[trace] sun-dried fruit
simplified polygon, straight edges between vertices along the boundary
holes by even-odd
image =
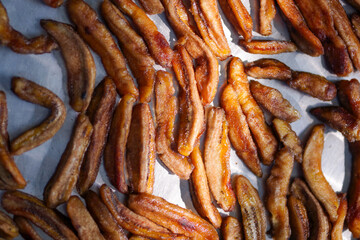
[[[91,99],[94,88],[96,72],[96,67],[91,52],[85,43],[70,25],[52,20],[41,20],[41,25],[58,43],[64,59],[67,71],[67,87],[70,100],[70,104],[73,109],[78,112],[82,112],[86,111]]]
[[[39,125],[27,131],[19,136],[11,142],[11,154],[15,155],[19,155],[36,147],[40,145],[46,141],[52,138],[62,126],[65,120],[66,116],[66,109],[64,104],[60,98],[56,96],[53,92],[29,80],[19,77],[13,77],[11,82],[12,90],[18,97],[26,101],[43,106],[51,110],[50,116]]]
[[[251,80],[250,83],[250,88],[252,95],[258,103],[271,113],[275,117],[284,120],[288,122],[292,122],[297,121],[301,117],[298,111],[291,105],[289,101],[285,99],[282,95],[277,89],[266,86],[256,81]]]
[[[226,116],[227,121],[229,126],[229,133],[228,133],[231,143],[235,150],[237,155],[244,163],[256,176],[261,177],[262,175],[262,170],[260,165],[260,161],[258,157],[258,153],[257,148],[252,137],[246,118],[242,110],[239,102],[237,98],[238,97],[236,93],[231,84],[227,84],[221,96],[220,100],[222,108],[225,110]]]
[[[106,206],[101,200],[99,196],[93,191],[89,190],[85,195],[85,199],[88,210],[100,229],[105,239],[110,240],[127,240],[126,234],[124,233],[123,229],[119,226],[114,218]]]
[[[287,202],[288,209],[291,229],[291,238],[293,238],[299,240],[305,240],[309,238],[310,232],[309,221],[306,208],[305,207],[303,203],[298,199],[292,195],[290,195]]]
[[[279,139],[288,150],[293,154],[296,161],[300,163],[302,162],[302,154],[303,150],[302,149],[302,145],[300,140],[296,133],[292,130],[291,125],[287,122],[277,118],[275,118],[272,122],[276,133]]]
[[[360,84],[358,80],[356,79],[352,79],[350,80],[340,80],[337,84],[338,94],[338,98],[340,102],[340,104],[350,112],[356,117],[360,120]]]
[[[19,229],[20,234],[24,239],[37,240],[42,240],[41,236],[37,233],[35,229],[29,220],[23,217],[19,216],[14,216],[14,221],[18,227]]]
[[[185,156],[189,156],[193,149],[197,144],[198,141],[204,130],[205,117],[203,108],[196,85],[193,67],[192,60],[184,46],[178,45],[175,52],[173,64],[173,68],[177,79],[181,88],[179,93],[180,111],[180,121],[178,143],[178,152]]]
[[[204,162],[206,171],[206,175],[208,180],[211,192],[218,205],[225,211],[232,211],[235,205],[236,201],[235,195],[232,189],[231,184],[230,157],[230,145],[228,137],[228,128],[225,116],[225,111],[222,109],[213,107],[209,109],[207,116],[207,125],[206,136],[204,146]]]
[[[10,24],[7,12],[1,1],[0,2],[0,44],[8,46],[12,51],[23,54],[41,54],[50,52],[58,47],[54,40],[51,37],[42,35],[31,39],[28,39],[19,32],[13,29]]]
[[[245,70],[246,74],[254,78],[263,79],[275,79],[284,81],[289,80],[292,78],[292,73],[290,68],[286,65],[278,60],[269,58],[263,58],[253,62],[249,62],[245,64]]]
[[[100,56],[105,69],[107,73],[113,80],[120,95],[131,94],[136,97],[139,95],[138,91],[131,76],[126,67],[126,62],[122,54],[110,33],[107,29],[98,19],[96,12],[83,0],[70,0],[66,2],[67,7],[67,11],[72,22],[77,26],[77,30],[80,35],[91,48]]]
[[[144,39],[149,49],[150,53],[153,57],[157,63],[164,67],[171,67],[172,65],[173,52],[164,36],[158,31],[158,29],[154,23],[146,14],[146,13],[131,0],[113,0],[114,4],[124,13],[130,17]]]
[[[31,195],[18,191],[8,191],[3,194],[2,198],[1,203],[4,209],[8,212],[12,214],[24,217],[30,221],[41,229],[47,234],[51,237],[56,240],[61,240],[65,239],[72,240],[76,240],[78,239],[72,230],[68,226],[64,221],[64,217],[54,210],[47,207],[45,205],[42,201]]]
[[[240,223],[238,219],[234,217],[230,216],[226,216],[228,217],[224,218],[222,224],[221,229],[221,233],[224,240],[239,240],[243,239],[242,236],[242,228]]]
[[[217,209],[213,204],[211,198],[209,186],[204,164],[199,147],[195,147],[193,151],[190,155],[191,160],[193,165],[194,165],[194,169],[191,175],[190,187],[191,191],[192,201],[194,206],[196,210],[201,216],[209,221],[215,228],[220,228],[222,220],[220,214]],[[220,172],[213,170],[220,175]]]
[[[176,115],[178,110],[176,96],[174,96],[175,91],[171,74],[163,71],[158,71],[156,75],[155,94],[156,103],[155,107],[156,119],[156,150],[160,159],[168,168],[171,171],[177,175],[182,179],[189,179],[193,168],[189,162],[188,158],[171,149],[175,142],[173,133]]]
[[[267,36],[271,34],[272,32],[272,21],[275,17],[276,13],[275,3],[274,0],[260,0],[259,20],[260,24],[260,34]]]
[[[307,72],[303,72],[293,71],[291,80],[287,80],[287,84],[292,88],[299,90],[321,100],[330,101],[336,97],[337,92],[335,84],[326,79],[325,77]]]
[[[259,239],[264,240],[266,239],[266,224],[265,209],[262,203],[257,190],[253,187],[247,178],[241,175],[237,175],[234,180],[235,184],[237,198],[240,206],[243,226],[245,240],[255,240]]]
[[[55,208],[60,204],[66,202],[70,197],[73,189],[78,179],[81,165],[84,155],[89,144],[93,128],[87,116],[83,114],[80,114],[77,119],[73,131],[71,138],[67,145],[65,150],[62,155],[55,172],[54,173],[45,188],[44,193],[44,200],[47,206],[51,208]]]
[[[271,231],[273,239],[288,239],[291,233],[289,219],[289,214],[287,206],[287,197],[289,186],[291,173],[292,173],[294,162],[294,157],[287,147],[284,147],[278,152],[273,165],[271,169],[269,178],[266,181],[266,191],[265,204],[267,209],[271,215],[270,220],[272,228]]]
[[[260,154],[263,163],[268,165],[272,163],[278,145],[277,141],[268,125],[267,125],[262,111],[252,96],[250,91],[249,84],[247,77],[245,73],[244,68],[242,61],[238,58],[234,57],[231,61],[229,65],[228,76],[228,82],[232,85],[238,96],[238,100],[245,115],[250,128],[252,134],[259,149]]]
[[[337,210],[338,217],[337,219],[333,224],[331,232],[331,239],[342,239],[342,233],[344,228],[344,224],[346,217],[348,206],[347,200],[346,198],[346,194],[338,194],[338,196],[340,200],[338,211]]]
[[[64,1],[65,0],[43,0],[44,3],[51,7],[56,8],[62,5]]]
[[[217,240],[219,239],[218,235],[214,227],[208,222],[201,218],[190,210],[182,208],[176,205],[172,204],[168,202],[162,198],[149,194],[143,193],[138,194],[134,194],[130,195],[129,202],[129,208],[139,214],[164,227],[168,228],[171,232],[185,235],[188,238],[200,239]]]
[[[360,38],[360,15],[356,14],[358,13],[353,13],[351,16],[351,18],[352,28],[357,37]],[[360,4],[359,2],[359,6],[360,8]]]
[[[309,112],[321,121],[325,123],[334,129],[339,131],[346,137],[349,142],[360,141],[360,120],[355,117],[343,108],[336,106],[327,106],[323,107],[312,108]]]
[[[155,14],[159,14],[163,12],[164,10],[164,8],[160,0],[140,0],[140,2],[146,13],[151,15]]]
[[[247,52],[254,54],[278,54],[288,52],[293,52],[297,50],[297,48],[295,44],[291,42],[287,41],[267,40],[252,40],[251,42],[247,42],[244,40],[239,40],[239,45]]]
[[[89,118],[90,121],[93,126],[93,132],[91,136],[90,143],[85,154],[81,167],[77,184],[77,190],[81,195],[87,191],[92,186],[96,179],[98,173],[105,144],[107,137],[116,100],[116,93],[115,86],[111,78],[107,77],[96,87],[86,114]]]
[[[0,212],[0,238],[7,239],[12,239],[18,236],[19,235],[19,231],[18,227],[15,223],[8,215],[1,211]]]

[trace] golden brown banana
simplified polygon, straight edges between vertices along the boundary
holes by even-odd
[[[0,1],[0,44],[8,46],[12,51],[22,54],[39,54],[46,53],[50,52],[58,47],[54,40],[51,37],[42,35],[34,38],[28,39],[19,32],[13,29],[10,24],[6,9]]]
[[[66,109],[64,104],[60,98],[56,96],[53,92],[29,80],[19,77],[13,77],[11,82],[12,90],[18,97],[26,101],[43,106],[51,110],[51,114],[47,119],[37,126],[27,131],[19,136],[11,142],[11,153],[14,155],[19,155],[36,147],[40,145],[46,141],[52,138],[62,126],[65,120],[66,116]]]
[[[242,234],[242,227],[238,219],[234,217],[230,216],[226,216],[228,217],[224,218],[222,224],[221,229],[221,233],[224,240],[239,240],[243,239]]]
[[[14,216],[14,221],[18,227],[21,235],[24,239],[35,240],[42,240],[42,239],[33,226],[29,220],[23,217],[18,216]]]
[[[294,196],[290,195],[287,202],[288,209],[289,213],[291,230],[291,238],[293,238],[297,240],[305,240],[309,238],[310,232],[309,221],[306,208],[302,202]]]
[[[180,122],[178,142],[178,152],[185,156],[189,156],[193,149],[197,144],[198,141],[204,130],[205,119],[203,106],[202,106],[198,91],[196,87],[194,72],[191,58],[184,46],[178,45],[175,52],[173,64],[173,68],[177,79],[181,88],[179,97],[180,107]]]
[[[159,71],[156,73],[155,96],[156,102],[155,109],[157,126],[156,129],[156,150],[160,159],[168,169],[177,175],[182,179],[189,179],[193,168],[187,157],[184,156],[175,151],[171,147],[175,144],[173,133],[176,115],[178,110],[176,95],[174,96],[175,91],[171,74],[163,71]]]
[[[75,196],[71,196],[67,203],[66,210],[71,220],[72,224],[77,232],[77,234],[81,240],[105,240],[105,239],[100,232],[99,228],[90,214],[87,210],[85,206],[82,202],[79,197]]]
[[[254,54],[277,54],[289,52],[293,52],[297,50],[297,48],[295,44],[291,42],[287,41],[266,40],[253,40],[250,42],[245,42],[247,41],[241,39],[238,44],[247,52]]]
[[[271,232],[274,239],[288,239],[291,233],[289,219],[289,213],[287,207],[287,196],[289,187],[290,179],[294,163],[294,157],[287,147],[285,147],[278,151],[278,152],[271,170],[269,178],[266,181],[266,191],[265,204],[267,209],[271,215],[270,221],[272,226]]]
[[[261,177],[262,175],[262,170],[260,165],[260,161],[258,157],[258,152],[252,136],[245,116],[237,99],[238,97],[236,93],[231,84],[227,84],[222,94],[220,99],[222,108],[225,110],[226,116],[227,121],[229,125],[229,133],[228,133],[231,143],[235,150],[237,155],[244,163],[256,176]]]
[[[342,240],[342,233],[344,228],[344,224],[347,213],[348,207],[347,199],[346,198],[346,194],[342,193],[340,194],[338,194],[338,196],[340,200],[339,207],[337,213],[338,213],[338,217],[336,221],[333,224],[331,232],[331,239],[338,240]]]
[[[104,153],[104,166],[111,183],[115,186],[116,189],[123,193],[127,193],[128,188],[125,175],[126,171],[125,164],[125,159],[126,145],[130,128],[131,118],[133,106],[136,100],[131,94],[125,94],[122,98],[116,108],[112,120],[109,135],[105,148]]]
[[[131,192],[143,192],[152,193],[153,189],[154,180],[155,154],[156,149],[155,142],[155,129],[149,105],[146,103],[139,103],[133,107],[131,122],[126,148],[126,163]]]
[[[65,239],[72,240],[76,240],[78,239],[72,230],[68,226],[64,221],[64,217],[55,210],[53,210],[45,206],[45,205],[42,201],[31,195],[18,191],[8,191],[3,194],[2,198],[1,203],[4,209],[8,212],[12,214],[24,217],[40,228],[47,234],[51,237],[56,240],[61,240]]]
[[[348,80],[340,80],[337,84],[338,94],[338,98],[340,102],[340,104],[356,117],[360,120],[360,84],[358,80],[356,79],[355,79]]]
[[[41,25],[57,42],[61,50],[62,55],[64,59],[67,71],[67,87],[70,100],[70,104],[73,109],[78,112],[82,112],[86,111],[91,99],[94,88],[96,72],[95,64],[89,48],[71,26],[67,24],[50,20],[41,20]]]
[[[87,116],[81,113],[77,118],[73,132],[64,152],[62,155],[57,167],[56,170],[47,184],[44,191],[44,200],[47,206],[51,208],[55,208],[62,203],[66,202],[70,197],[73,189],[78,179],[81,165],[84,155],[89,144],[93,128]]]
[[[85,199],[88,210],[100,229],[105,239],[110,240],[127,240],[126,234],[124,233],[123,229],[119,226],[114,218],[106,206],[101,200],[99,196],[93,191],[89,190],[85,195]]]
[[[263,79],[275,79],[284,81],[289,80],[292,78],[292,72],[290,68],[286,65],[278,60],[274,59],[266,58],[262,58],[264,59],[260,59],[253,62],[249,62],[245,64],[245,70],[246,74],[254,78]]]
[[[244,67],[242,61],[238,58],[234,57],[231,61],[229,65],[228,76],[228,81],[234,88],[238,96],[238,100],[245,115],[250,128],[252,134],[259,149],[260,154],[263,163],[268,165],[272,163],[278,145],[277,141],[268,125],[267,125],[262,111],[252,96],[250,91],[249,84],[247,77],[244,71]]]
[[[275,3],[274,0],[260,0],[259,20],[260,24],[259,29],[260,27],[260,34],[267,36],[271,34],[272,32],[272,21],[275,17],[276,13]]]
[[[360,38],[360,15],[356,13],[353,13],[351,16],[351,18],[352,28],[357,37]],[[349,1],[351,0],[347,0]],[[360,5],[359,6],[360,8]]]
[[[181,235],[172,233],[167,229],[160,226],[156,224],[149,219],[135,213],[123,205],[118,199],[113,191],[109,187],[104,184],[100,189],[100,195],[103,202],[116,220],[118,224],[126,230],[133,234],[156,239],[172,239],[176,237],[181,237]],[[182,239],[187,239],[185,238],[179,238]]]
[[[150,194],[144,193],[130,195],[129,201],[129,208],[139,214],[164,227],[168,228],[171,232],[184,235],[188,238],[199,239],[218,240],[219,238],[217,233],[214,227],[208,222],[198,216],[191,211],[170,203],[162,198]]]
[[[230,145],[228,137],[228,128],[225,116],[225,111],[220,108],[211,107],[208,111],[207,116],[207,125],[206,136],[204,146],[204,162],[206,171],[206,175],[208,180],[211,192],[218,205],[225,211],[229,212],[232,211],[236,203],[236,198],[231,186],[230,156]]]
[[[164,8],[160,0],[140,0],[140,2],[146,13],[151,15],[155,14],[159,14],[163,12],[164,10]]]
[[[252,95],[257,102],[259,104],[271,113],[274,117],[279,118],[288,122],[293,122],[298,120],[301,116],[299,112],[291,105],[289,101],[285,99],[282,95],[277,89],[266,86],[256,81],[250,80],[250,88]]]
[[[330,231],[330,224],[327,216],[323,209],[318,201],[307,186],[305,182],[304,182],[297,177],[293,182],[291,186],[291,194],[297,199],[305,206],[310,224],[310,231],[309,236],[313,239],[324,240],[328,239]],[[306,228],[303,229],[306,231]]]
[[[237,175],[234,180],[235,184],[237,198],[241,209],[242,220],[245,240],[256,240],[258,239],[265,240],[266,230],[266,224],[265,209],[262,203],[257,190],[253,187],[247,178],[241,175]]]
[[[107,29],[98,19],[96,12],[83,0],[69,0],[67,3],[67,11],[72,22],[77,26],[77,30],[79,34],[85,41],[101,58],[101,60],[107,73],[113,80],[120,95],[131,94],[136,98],[139,94],[132,78],[126,67],[126,62],[122,54],[110,33]]]
[[[0,238],[7,239],[12,239],[18,236],[19,235],[19,231],[18,227],[14,221],[6,214],[2,211],[0,211]]]
[[[300,163],[302,162],[302,159],[303,151],[301,142],[299,138],[296,134],[292,129],[289,123],[280,119],[276,118],[272,121],[276,134],[277,133],[279,140],[283,143],[284,147],[287,147],[289,151],[293,154],[296,161]]]
[[[99,170],[100,163],[108,133],[110,127],[110,123],[113,113],[114,106],[116,101],[116,93],[115,86],[111,78],[107,77],[96,87],[90,104],[86,113],[93,127],[93,132],[91,136],[90,143],[85,154],[81,167],[77,184],[77,190],[81,195],[87,191],[94,183]]]

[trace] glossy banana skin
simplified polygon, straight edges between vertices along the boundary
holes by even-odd
[[[57,212],[45,206],[45,204],[40,200],[31,195],[18,191],[9,191],[4,193],[2,197],[1,203],[4,209],[8,212],[12,214],[21,216],[26,218],[34,224],[40,228],[47,234],[54,239],[59,240],[63,240],[67,239],[72,240],[76,240],[78,239],[72,230],[68,226],[64,221],[64,217]]]
[[[51,208],[55,208],[62,203],[66,202],[70,197],[73,189],[78,179],[81,165],[84,155],[89,144],[90,140],[93,130],[93,128],[87,116],[83,114],[80,114],[77,119],[75,125],[72,135],[69,141],[57,167],[55,172],[52,176],[45,188],[44,193],[44,200],[47,206]]]
[[[37,126],[27,131],[19,136],[11,142],[11,154],[15,155],[19,155],[36,147],[40,145],[46,141],[52,138],[62,126],[65,120],[66,116],[66,109],[64,104],[61,99],[49,90],[29,80],[19,77],[13,77],[11,82],[12,90],[18,97],[26,101],[43,106],[51,110],[51,113],[47,119]]]
[[[96,88],[92,97],[92,99],[86,113],[93,127],[93,132],[91,136],[90,143],[86,151],[81,167],[77,184],[77,191],[82,195],[92,186],[96,179],[98,173],[105,144],[109,130],[115,104],[116,100],[116,92],[115,85],[110,77],[106,77]]]
[[[156,151],[161,161],[165,164],[168,169],[177,175],[182,179],[189,179],[193,168],[188,158],[171,149],[175,142],[173,133],[176,115],[178,111],[177,99],[175,95],[175,89],[173,85],[173,80],[170,73],[162,71],[158,71],[156,74],[155,95],[156,102],[155,105],[156,121],[157,125],[156,130]]]
[[[291,186],[291,194],[301,202],[305,207],[307,211],[307,215],[310,223],[312,223],[310,226],[310,230],[309,239],[311,240],[313,239],[324,240],[328,239],[330,232],[330,228],[331,228],[329,220],[326,214],[318,201],[307,186],[305,182],[298,178],[296,178],[293,182]]]
[[[50,20],[41,20],[41,25],[57,42],[61,50],[66,66],[68,79],[67,84],[68,93],[70,98],[70,104],[75,111],[80,112],[85,112],[90,102],[95,83],[96,69],[94,61],[90,51],[86,44],[84,42],[71,26],[67,24]]]
[[[204,239],[215,240],[219,239],[218,235],[214,227],[208,222],[198,216],[191,211],[187,209],[182,208],[176,205],[172,204],[161,198],[150,194],[144,193],[130,195],[129,202],[129,208],[139,214],[164,227],[168,228],[171,232],[184,235],[188,238],[199,239]]]
[[[9,190],[21,189],[25,187],[27,183],[18,168],[9,150],[9,138],[7,130],[8,116],[6,96],[4,92],[0,90],[0,189]]]
[[[87,210],[85,206],[82,202],[79,197],[75,196],[71,196],[67,203],[66,210],[71,220],[72,224],[76,230],[79,237],[81,239],[105,240],[105,239],[100,232],[99,228],[90,214]]]
[[[86,205],[88,210],[100,229],[105,239],[110,240],[127,240],[126,235],[121,227],[117,223],[115,219],[97,194],[93,191],[89,190],[84,197],[85,197]]]
[[[251,184],[248,179],[241,175],[237,175],[234,179],[237,198],[241,209],[242,220],[244,229],[244,240],[255,240],[259,239],[264,240],[266,239],[266,224],[265,209],[257,191]]]
[[[42,239],[35,229],[31,224],[31,222],[27,219],[23,217],[19,216],[14,216],[14,221],[18,227],[21,235],[24,239],[38,240],[42,240]]]
[[[11,27],[7,13],[5,8],[0,1],[0,44],[8,46],[12,51],[22,54],[41,54],[50,52],[58,47],[54,40],[48,36],[40,35],[42,36],[35,37],[31,39],[28,39],[19,32],[15,30]]]
[[[17,225],[8,215],[1,211],[0,212],[0,238],[7,239],[12,239],[18,236],[19,234],[19,229]]]
[[[118,224],[126,230],[133,234],[155,239],[175,239],[177,236],[180,239],[188,239],[186,238],[181,238],[181,235],[172,233],[167,229],[158,225],[147,218],[144,217],[135,213],[123,205],[117,198],[114,192],[106,185],[102,185],[100,189],[100,195],[103,202],[111,213],[115,219]]]

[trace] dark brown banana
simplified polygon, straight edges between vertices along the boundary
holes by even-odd
[[[18,216],[14,216],[14,221],[18,227],[21,235],[24,239],[33,240],[42,240],[42,239],[33,226],[29,220],[24,217]]]
[[[19,235],[19,231],[18,227],[14,221],[6,214],[4,212],[0,211],[0,238],[7,239],[12,239],[18,236]]]

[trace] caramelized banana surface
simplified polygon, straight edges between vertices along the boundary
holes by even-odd
[[[105,144],[110,126],[110,122],[113,114],[113,111],[116,100],[116,93],[115,86],[111,78],[107,77],[96,87],[86,114],[88,115],[90,121],[93,126],[93,133],[91,136],[90,143],[85,154],[77,183],[77,190],[81,195],[87,191],[92,186],[96,179],[98,173]]]
[[[293,195],[290,195],[287,202],[288,209],[289,213],[289,217],[291,229],[291,238],[293,238],[299,240],[305,240],[309,238],[310,233],[310,229],[308,216],[307,211],[303,203]]]
[[[337,81],[338,97],[340,104],[350,112],[356,117],[360,120],[360,84],[358,80],[356,79],[355,79],[348,80],[342,80],[338,82]]]
[[[304,182],[297,177],[291,185],[291,194],[297,199],[305,206],[310,224],[310,239],[315,239],[324,240],[328,239],[330,232],[331,227],[327,216],[323,209],[318,201],[307,186],[305,182]],[[304,225],[304,231],[306,231],[305,223]],[[305,233],[301,236],[306,236]]]
[[[82,112],[86,111],[91,99],[94,88],[96,72],[96,67],[93,58],[89,49],[81,38],[70,25],[52,20],[41,20],[41,25],[57,42],[61,50],[62,55],[64,59],[67,71],[67,84],[68,94],[70,98],[70,104],[73,109],[78,112]]]
[[[216,228],[220,228],[222,220],[220,214],[217,209],[213,204],[211,198],[209,186],[207,177],[204,164],[199,147],[195,147],[193,151],[190,155],[190,158],[194,167],[194,169],[191,175],[190,187],[192,199],[193,204],[196,210],[202,217],[206,219]],[[215,172],[219,173],[218,171]]]
[[[226,115],[226,119],[228,123],[229,127],[229,133],[228,133],[231,143],[235,150],[237,155],[244,163],[256,176],[261,177],[262,175],[262,170],[260,165],[260,161],[258,157],[258,152],[252,136],[245,116],[242,110],[236,93],[231,84],[227,84],[222,93],[220,100],[222,108],[225,110]]]
[[[155,96],[156,102],[155,109],[157,126],[156,129],[156,150],[160,159],[167,167],[171,171],[177,175],[182,179],[189,179],[193,168],[189,162],[188,158],[171,149],[175,142],[173,133],[174,129],[175,119],[178,109],[176,96],[174,96],[175,90],[171,74],[163,71],[159,71],[156,73]]]
[[[259,149],[260,154],[263,163],[269,165],[273,161],[275,152],[276,152],[278,144],[277,141],[268,125],[266,124],[263,112],[262,111],[252,96],[250,91],[249,84],[247,77],[244,71],[244,67],[242,61],[238,58],[234,57],[231,61],[229,65],[228,76],[228,81],[234,88],[238,96],[238,100],[245,115],[250,128],[252,134]]]
[[[140,0],[140,2],[146,13],[151,15],[158,14],[162,13],[164,10],[164,8],[160,0]]]
[[[6,9],[0,1],[0,44],[8,46],[11,50],[17,53],[24,54],[41,54],[50,52],[58,47],[54,40],[48,36],[43,35],[29,39],[28,39],[19,32],[13,29],[10,24]]]
[[[153,57],[157,63],[164,67],[172,67],[173,52],[164,36],[159,32],[156,26],[152,20],[146,15],[146,13],[131,0],[113,0],[114,4],[124,13],[130,17],[144,39],[149,49],[150,53]]]
[[[357,37],[360,38],[360,17],[357,13],[353,13],[351,16],[351,18],[352,28]],[[359,2],[359,6],[360,8],[360,4]]]
[[[189,55],[186,49],[182,46],[178,45],[174,55],[173,68],[174,72],[181,88],[179,95],[180,109],[180,121],[178,143],[178,152],[185,156],[189,156],[198,141],[204,130],[205,122],[204,110],[200,98],[198,91],[196,87],[195,79],[191,57]]]
[[[125,229],[133,234],[156,239],[174,239],[175,237],[179,237],[179,239],[187,239],[185,238],[181,238],[181,235],[170,233],[167,229],[160,226],[156,224],[147,218],[137,214],[132,211],[123,205],[118,199],[113,191],[109,187],[104,184],[100,189],[100,195],[103,202],[111,213],[119,225]]]
[[[73,189],[78,179],[81,165],[84,155],[89,144],[90,140],[93,130],[93,128],[87,116],[81,113],[77,118],[73,132],[69,142],[68,143],[65,150],[62,155],[55,172],[47,184],[44,191],[44,200],[47,206],[51,208],[55,208],[62,203],[66,202],[70,197]]]
[[[245,70],[246,74],[254,78],[261,79],[275,79],[284,81],[289,80],[292,78],[292,72],[290,68],[286,65],[278,60],[269,58],[264,58],[254,61],[255,62],[250,62],[245,64]]]
[[[224,240],[239,240],[243,239],[242,234],[242,228],[240,223],[238,219],[234,217],[230,216],[228,216],[223,220],[221,228],[221,233]]]
[[[18,236],[19,234],[19,230],[17,225],[8,215],[1,211],[0,212],[0,238],[7,239],[12,239]]]
[[[204,161],[206,170],[206,174],[212,194],[217,203],[223,210],[228,212],[232,211],[235,205],[236,201],[235,195],[232,189],[231,184],[230,157],[230,145],[228,137],[228,126],[225,117],[225,113],[224,109],[212,107],[207,114],[207,125],[206,136],[204,146]]]
[[[330,101],[336,97],[337,90],[335,84],[329,81],[324,77],[314,74],[306,72],[292,71],[292,80],[287,80],[287,84],[292,88],[299,90],[321,100],[326,101]]]
[[[272,237],[275,239],[288,239],[291,233],[289,219],[289,213],[287,207],[287,196],[289,187],[290,179],[294,163],[294,157],[287,147],[283,147],[277,154],[274,164],[271,169],[269,178],[266,181],[266,191],[265,204],[267,209],[271,215],[270,221],[272,226]]]
[[[100,198],[96,193],[90,190],[86,193],[85,197],[86,205],[88,210],[100,229],[105,239],[110,240],[127,240],[126,235],[121,227],[117,223],[115,219]]]
[[[136,194],[130,195],[129,202],[129,208],[139,214],[164,227],[168,228],[171,232],[185,235],[187,238],[215,240],[219,239],[218,235],[214,227],[208,222],[198,216],[191,211],[170,203],[162,198],[149,194],[145,193]]]
[[[347,139],[349,142],[360,141],[360,120],[355,117],[343,108],[335,106],[328,106],[324,107],[319,107],[311,109],[310,113],[320,120],[336,130],[340,131]]]
[[[272,21],[275,17],[276,13],[275,3],[274,0],[260,0],[259,20],[260,24],[259,29],[260,27],[260,34],[264,35],[265,36],[271,35],[272,31]]]
[[[19,155],[36,147],[40,145],[53,137],[62,126],[65,120],[66,116],[66,109],[64,104],[60,98],[56,96],[53,92],[29,80],[19,77],[13,77],[11,82],[12,90],[18,97],[26,101],[43,106],[51,110],[51,113],[47,119],[37,126],[25,132],[19,136],[11,142],[11,154],[15,155]]]
[[[291,42],[286,41],[266,40],[254,40],[250,42],[246,42],[245,40],[239,40],[239,45],[247,52],[254,54],[268,54],[268,55],[284,53],[289,52],[293,52],[297,50],[297,48],[295,44]]]
[[[40,228],[47,234],[51,237],[56,240],[64,240],[62,239],[76,240],[78,239],[73,232],[64,221],[62,216],[57,212],[45,206],[45,204],[40,200],[31,195],[18,191],[8,191],[3,194],[2,198],[1,203],[4,209],[8,212],[12,214],[24,217]]]
[[[156,148],[155,143],[155,129],[149,105],[146,103],[140,103],[133,107],[131,123],[126,149],[126,163],[131,191],[136,192],[143,192],[152,193],[153,189],[154,179],[155,155]]]
[[[18,216],[14,216],[14,221],[18,227],[21,235],[24,239],[37,240],[42,240],[41,236],[37,233],[35,229],[31,224],[31,222],[27,219],[23,217]]]
[[[82,202],[79,197],[75,196],[72,196],[67,203],[66,209],[69,216],[71,220],[72,224],[76,230],[78,235],[81,240],[105,240],[105,239],[100,232],[99,228]]]
[[[237,198],[241,209],[242,220],[244,231],[244,239],[249,240],[255,240],[259,239],[264,240],[266,239],[266,224],[265,209],[262,203],[257,190],[253,187],[247,178],[241,175],[237,175],[235,178],[235,185]]]
[[[275,117],[284,120],[288,122],[292,122],[297,121],[301,117],[298,111],[291,105],[289,101],[285,99],[282,95],[277,89],[266,86],[256,81],[251,80],[250,83],[250,87],[251,93],[255,100]]]
[[[136,97],[139,95],[138,91],[131,76],[126,67],[126,62],[109,31],[98,19],[96,12],[83,0],[69,0],[67,3],[67,10],[70,20],[76,25],[78,33],[93,50],[99,55],[107,73],[113,80],[120,95],[131,94]]]

